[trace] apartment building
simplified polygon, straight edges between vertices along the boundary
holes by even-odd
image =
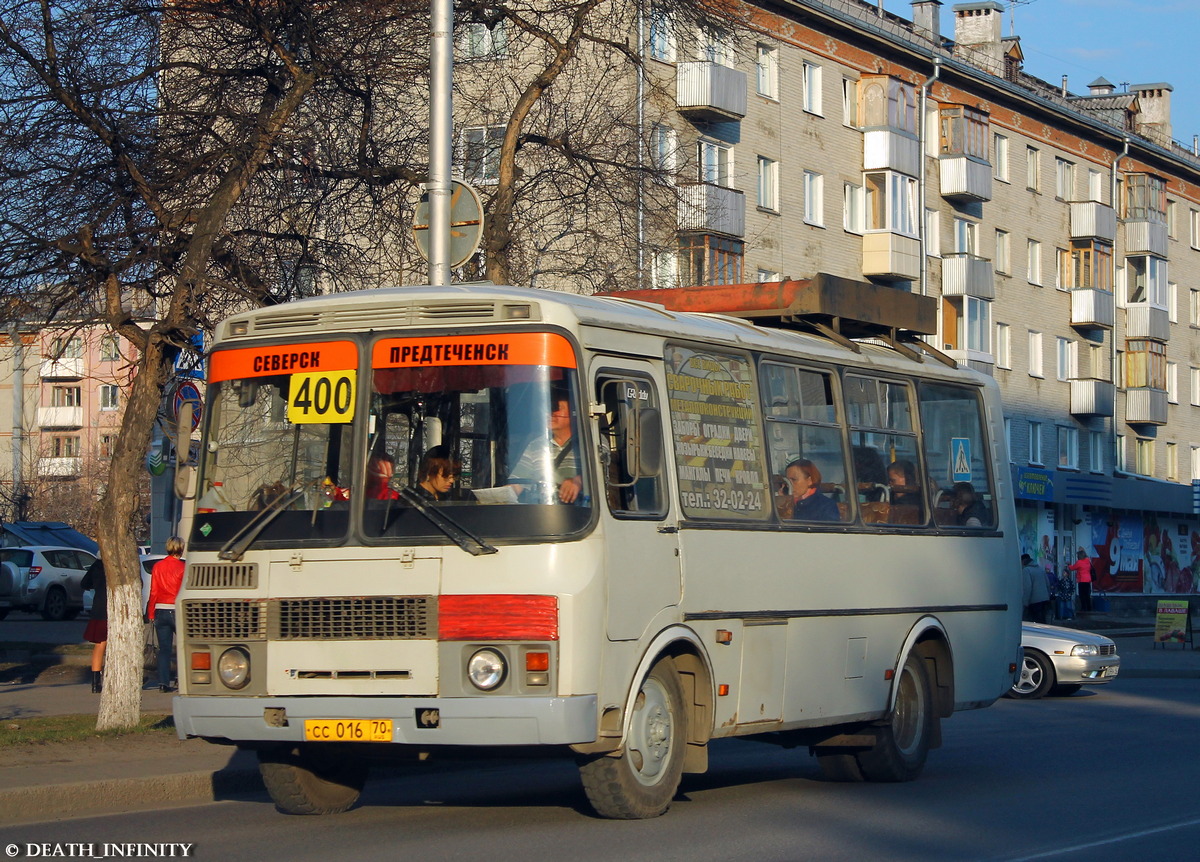
[[[1171,138],[1169,83],[1146,83],[1120,90],[1101,77],[1081,95],[1024,74],[1020,38],[1002,36],[1003,5],[992,0],[954,5],[945,24],[939,0],[914,2],[910,21],[858,0],[796,0],[755,10],[749,35],[680,32],[665,13],[651,7],[646,49],[654,75],[676,78],[675,116],[655,136],[670,139],[687,165],[678,211],[678,246],[656,256],[654,286],[768,281],[828,274],[930,296],[939,304],[938,331],[927,340],[960,363],[996,377],[1004,395],[1006,431],[1024,548],[1051,571],[1071,561],[1080,546],[1097,561],[1099,588],[1131,597],[1200,593],[1200,240],[1200,157]]]

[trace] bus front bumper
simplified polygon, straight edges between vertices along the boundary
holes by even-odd
[[[391,743],[421,746],[434,745],[557,745],[593,742],[597,736],[597,699],[595,695],[563,697],[484,697],[462,698],[344,697],[199,697],[179,696],[173,699],[174,720],[179,738],[201,737],[239,742],[305,742],[309,722],[391,721]]]

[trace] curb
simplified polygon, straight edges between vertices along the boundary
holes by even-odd
[[[199,771],[164,775],[106,779],[0,790],[0,825],[26,824],[60,818],[160,807],[165,803],[190,803],[199,804],[266,792],[257,768],[236,767],[213,771]],[[96,800],[105,800],[105,805],[97,805]]]

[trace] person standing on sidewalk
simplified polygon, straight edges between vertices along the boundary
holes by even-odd
[[[1021,558],[1022,566],[1024,609],[1023,620],[1032,622],[1045,623],[1047,619],[1047,612],[1050,596],[1047,580],[1043,572],[1034,562],[1029,554],[1023,554]]]
[[[107,599],[105,567],[101,559],[96,558],[84,575],[81,581],[81,587],[85,590],[94,590],[93,601],[88,623],[84,632],[84,639],[94,644],[91,660],[91,693],[100,693],[102,689],[102,678],[107,639]]]
[[[182,559],[184,544],[181,538],[173,536],[167,540],[165,548],[168,555],[153,566],[151,573],[151,582],[147,608],[147,618],[154,623],[158,641],[158,667],[160,692],[174,691],[171,674],[171,661],[173,654],[173,642],[175,630],[175,600],[183,579],[185,565]]]
[[[1092,561],[1081,546],[1077,551],[1077,561],[1066,567],[1074,574],[1077,584],[1081,612],[1092,613],[1091,593],[1092,589]]]

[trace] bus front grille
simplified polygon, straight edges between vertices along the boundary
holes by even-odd
[[[183,603],[184,632],[189,639],[203,641],[237,640],[248,641],[263,641],[267,638],[266,603],[262,600],[188,600]]]
[[[313,598],[283,598],[267,600],[188,600],[183,603],[184,630],[189,639],[204,641],[244,640],[405,640],[434,638],[437,632],[437,602],[434,596],[380,596],[375,597]]]
[[[228,564],[191,564],[188,568],[187,586],[192,589],[256,589],[258,584],[258,563],[230,563]]]

